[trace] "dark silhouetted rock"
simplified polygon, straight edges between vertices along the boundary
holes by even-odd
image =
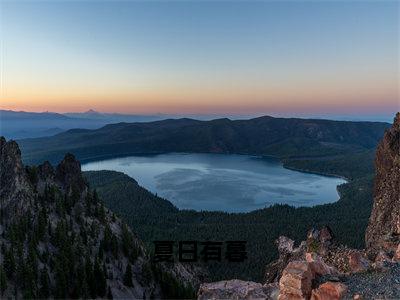
[[[55,178],[60,184],[67,193],[71,193],[74,188],[77,192],[82,193],[86,188],[86,184],[81,172],[81,166],[79,161],[75,159],[74,155],[68,153],[57,167],[56,170]]]
[[[28,205],[32,200],[31,186],[27,178],[26,173],[21,158],[21,153],[17,144],[15,141],[11,141],[7,142],[4,137],[0,137],[0,202],[2,221],[7,223],[11,216],[17,216],[26,211]]]

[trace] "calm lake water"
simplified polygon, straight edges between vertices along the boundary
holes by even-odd
[[[140,185],[164,198],[170,201],[179,208],[186,209],[234,212],[246,212],[272,205],[276,203],[282,203],[297,206],[311,206],[338,201],[339,196],[336,189],[337,185],[344,183],[343,179],[298,172],[283,168],[281,163],[276,159],[241,155],[207,154],[164,154],[152,156],[134,156],[111,159],[88,163],[82,166],[82,170],[113,170],[122,172],[137,180]]]

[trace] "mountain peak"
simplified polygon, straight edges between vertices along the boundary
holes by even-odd
[[[84,114],[94,114],[99,115],[100,113],[92,109],[90,109],[86,111],[85,110]]]

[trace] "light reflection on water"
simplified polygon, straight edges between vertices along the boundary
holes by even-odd
[[[283,168],[279,161],[273,159],[242,155],[208,154],[178,154],[174,153],[151,156],[134,156],[111,159],[87,163],[82,166],[82,170],[113,170],[122,172],[136,179],[140,185],[168,200],[181,209],[208,210],[215,210],[231,212],[246,212],[279,203],[289,204],[295,206],[312,206],[337,201],[339,197],[335,186],[346,182],[342,179],[298,172]]]

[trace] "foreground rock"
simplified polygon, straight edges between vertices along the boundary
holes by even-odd
[[[204,300],[209,299],[272,299],[276,298],[277,291],[278,289],[277,285],[272,284],[270,285],[262,285],[262,284],[249,281],[244,281],[235,279],[233,280],[216,282],[212,283],[203,283],[200,287],[198,293],[198,299]]]
[[[334,282],[328,282],[321,284],[317,289],[312,290],[311,300],[338,300],[343,298],[346,294],[348,289],[346,285],[342,283]]]
[[[288,265],[283,272],[279,282],[279,288],[280,290],[278,300],[300,299],[308,299],[310,295],[312,288],[313,273],[309,263],[304,261],[291,261]]]

